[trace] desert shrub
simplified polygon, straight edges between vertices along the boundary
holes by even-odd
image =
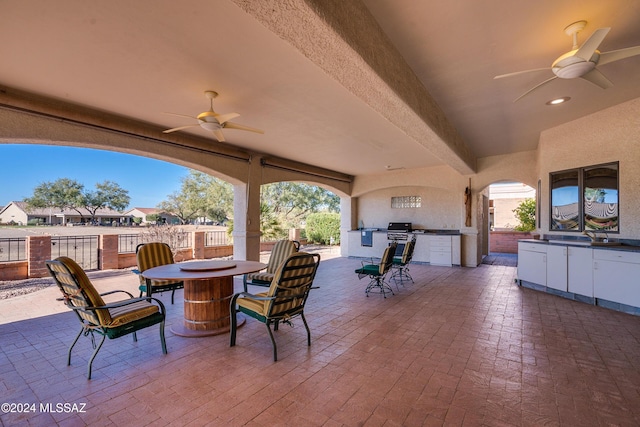
[[[178,254],[181,249],[188,248],[190,243],[189,237],[189,233],[184,231],[182,228],[174,225],[154,225],[149,227],[139,234],[143,243],[158,242],[162,242],[168,244],[172,251],[174,258],[178,258]]]

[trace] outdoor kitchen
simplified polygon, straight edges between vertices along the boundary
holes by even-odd
[[[381,257],[384,250],[391,242],[396,241],[398,245],[396,254],[401,253],[407,241],[415,237],[416,241],[415,251],[413,257],[413,262],[442,266],[461,266],[461,234],[459,229],[436,229],[414,228],[411,222],[389,222],[387,228],[364,228],[353,230],[348,233],[350,251],[349,256],[354,257],[370,258]]]

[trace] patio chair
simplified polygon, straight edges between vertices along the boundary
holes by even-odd
[[[64,296],[60,299],[76,314],[81,324],[81,328],[68,350],[67,365],[71,365],[71,352],[81,335],[90,336],[94,351],[88,362],[88,373],[87,378],[91,380],[92,370],[92,363],[107,337],[113,339],[129,334],[133,334],[133,341],[137,341],[136,331],[160,323],[160,337],[163,354],[167,353],[164,331],[165,317],[165,308],[161,301],[150,297],[135,298],[129,292],[116,290],[100,294],[96,290],[82,268],[74,261],[67,257],[59,257],[55,260],[46,261],[46,266]],[[115,302],[105,303],[102,296],[123,292],[128,295],[127,299]],[[94,334],[100,334],[102,338],[96,347]]]
[[[358,274],[359,280],[367,276],[371,279],[365,290],[365,293],[368,298],[370,292],[381,293],[385,299],[388,292],[394,294],[392,289],[385,280],[386,275],[390,270],[392,265],[395,252],[397,246],[397,242],[392,242],[385,250],[379,263],[375,264],[373,261],[369,264],[363,264],[361,268],[354,270]]]
[[[248,292],[248,285],[252,285],[266,287],[270,287],[277,269],[291,254],[298,252],[300,245],[299,241],[287,240],[279,240],[273,247],[265,270],[260,272],[245,274],[243,277],[244,292]]]
[[[140,297],[145,292],[150,297],[155,293],[166,291],[171,291],[171,304],[174,304],[174,300],[175,290],[184,288],[184,282],[172,280],[153,280],[144,278],[144,271],[150,268],[175,263],[171,249],[168,244],[160,242],[154,242],[139,244],[136,248],[136,256],[138,269],[131,270],[138,275],[140,282]]]
[[[314,279],[320,260],[320,255],[298,252],[290,255],[278,268],[268,291],[254,295],[246,292],[235,294],[232,298],[230,306],[230,317],[231,323],[230,346],[235,346],[236,342],[237,319],[236,315],[238,311],[256,319],[266,325],[273,347],[273,359],[277,362],[277,347],[271,327],[276,331],[280,323],[286,323],[293,326],[292,321],[294,317],[300,316],[307,331],[307,345],[311,346],[311,339],[310,330],[304,315],[304,307],[310,291]]]
[[[416,241],[415,234],[412,239],[406,244],[400,257],[393,257],[392,270],[390,280],[394,280],[397,287],[398,280],[404,287],[404,280],[410,281],[414,283],[413,277],[409,274],[409,265],[412,259]]]

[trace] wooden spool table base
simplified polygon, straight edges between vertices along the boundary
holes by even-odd
[[[254,261],[233,261],[200,261],[166,265],[149,269],[143,273],[144,278],[162,280],[175,279],[184,281],[184,319],[182,324],[172,325],[170,329],[176,335],[186,337],[202,337],[222,334],[230,331],[230,302],[234,293],[233,276],[263,270],[267,264]],[[246,317],[241,314],[237,315],[238,327],[246,323]]]

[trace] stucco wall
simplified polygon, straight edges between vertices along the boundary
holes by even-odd
[[[624,103],[543,132],[540,139],[538,153],[539,157],[540,177],[542,185],[541,198],[541,232],[548,233],[549,225],[549,173],[562,170],[617,161],[619,162],[619,210],[620,232],[616,237],[635,239],[640,239],[640,98]]]
[[[365,228],[387,228],[388,222],[411,222],[414,228],[445,229],[461,229],[461,212],[462,199],[461,195],[448,190],[430,187],[403,186],[377,190],[359,197],[358,202],[358,221],[362,221]],[[420,208],[391,208],[391,198],[398,196],[420,196],[422,200]]]

